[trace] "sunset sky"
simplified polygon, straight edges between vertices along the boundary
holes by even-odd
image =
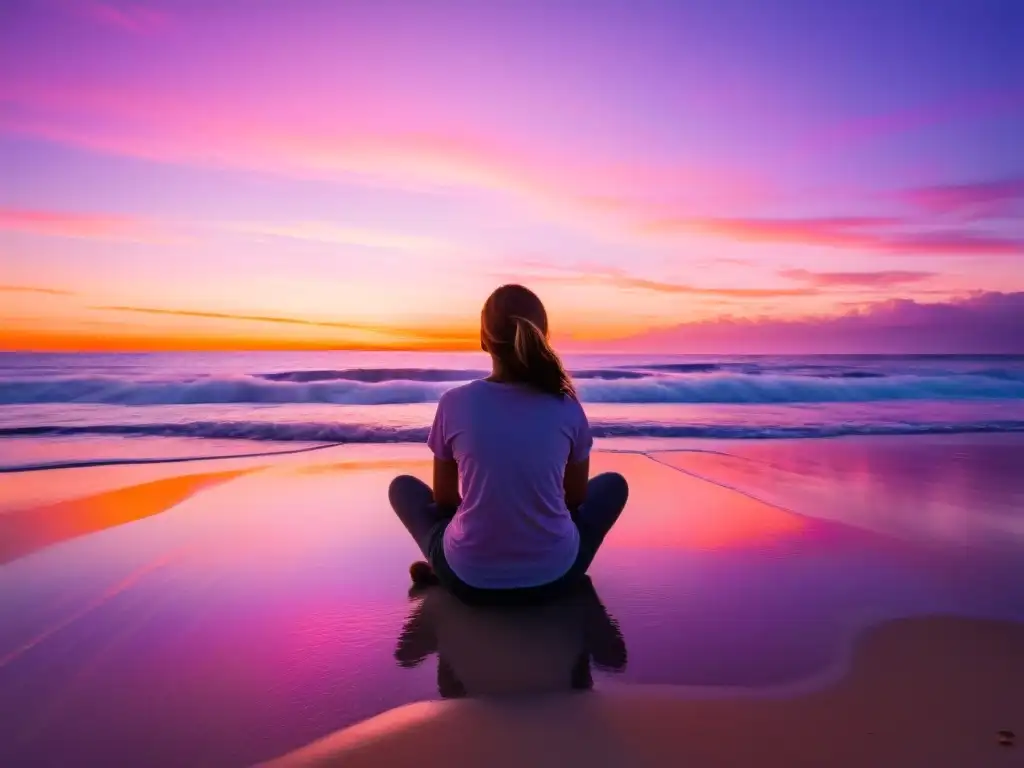
[[[494,286],[512,280],[532,286],[549,305],[556,338],[568,348],[675,351],[936,351],[976,351],[985,339],[1024,335],[1024,30],[1024,3],[1013,0],[784,0],[421,2],[310,0],[9,0],[0,8],[0,349],[128,349],[345,347],[456,348],[473,343],[480,304]]]

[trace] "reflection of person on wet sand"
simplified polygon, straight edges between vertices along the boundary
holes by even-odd
[[[626,667],[626,646],[620,630],[599,599],[589,578],[585,578],[577,587],[559,599],[537,606],[496,607],[468,606],[443,588],[431,587],[419,592],[417,602],[399,637],[395,657],[401,667],[418,667],[432,652],[438,655],[438,691],[444,699],[480,695],[591,689],[591,661],[602,670],[621,671]]]

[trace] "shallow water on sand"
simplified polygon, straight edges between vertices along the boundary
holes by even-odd
[[[0,764],[245,764],[278,755],[353,722],[415,699],[644,682],[765,692],[835,679],[863,628],[891,618],[937,613],[1024,620],[1024,439],[1010,435],[728,443],[606,442],[594,458],[594,471],[617,469],[631,480],[631,502],[592,568],[593,587],[543,609],[498,613],[465,608],[437,590],[410,597],[407,570],[417,551],[386,506],[385,487],[396,472],[428,473],[422,446],[352,447],[270,459],[60,470],[0,476],[0,495],[24,501],[0,515],[0,537],[6,537],[0,568]]]

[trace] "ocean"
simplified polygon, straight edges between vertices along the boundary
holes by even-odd
[[[423,442],[439,395],[453,386],[488,374],[488,360],[483,354],[310,352],[260,353],[0,354],[0,468],[110,459],[110,439],[101,441],[105,455],[90,456],[90,438],[118,436],[139,439],[120,443],[120,457],[145,460],[178,455],[215,456],[342,443]],[[567,355],[596,437],[760,439],[844,436],[1024,431],[1024,356],[752,356],[620,355]]]

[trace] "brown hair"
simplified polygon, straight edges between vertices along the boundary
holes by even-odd
[[[544,392],[558,396],[566,395],[576,399],[575,388],[559,357],[549,344],[547,313],[540,299],[530,290],[520,285],[511,284],[499,287],[486,300],[481,313],[481,346],[501,363],[510,379],[528,384]]]

